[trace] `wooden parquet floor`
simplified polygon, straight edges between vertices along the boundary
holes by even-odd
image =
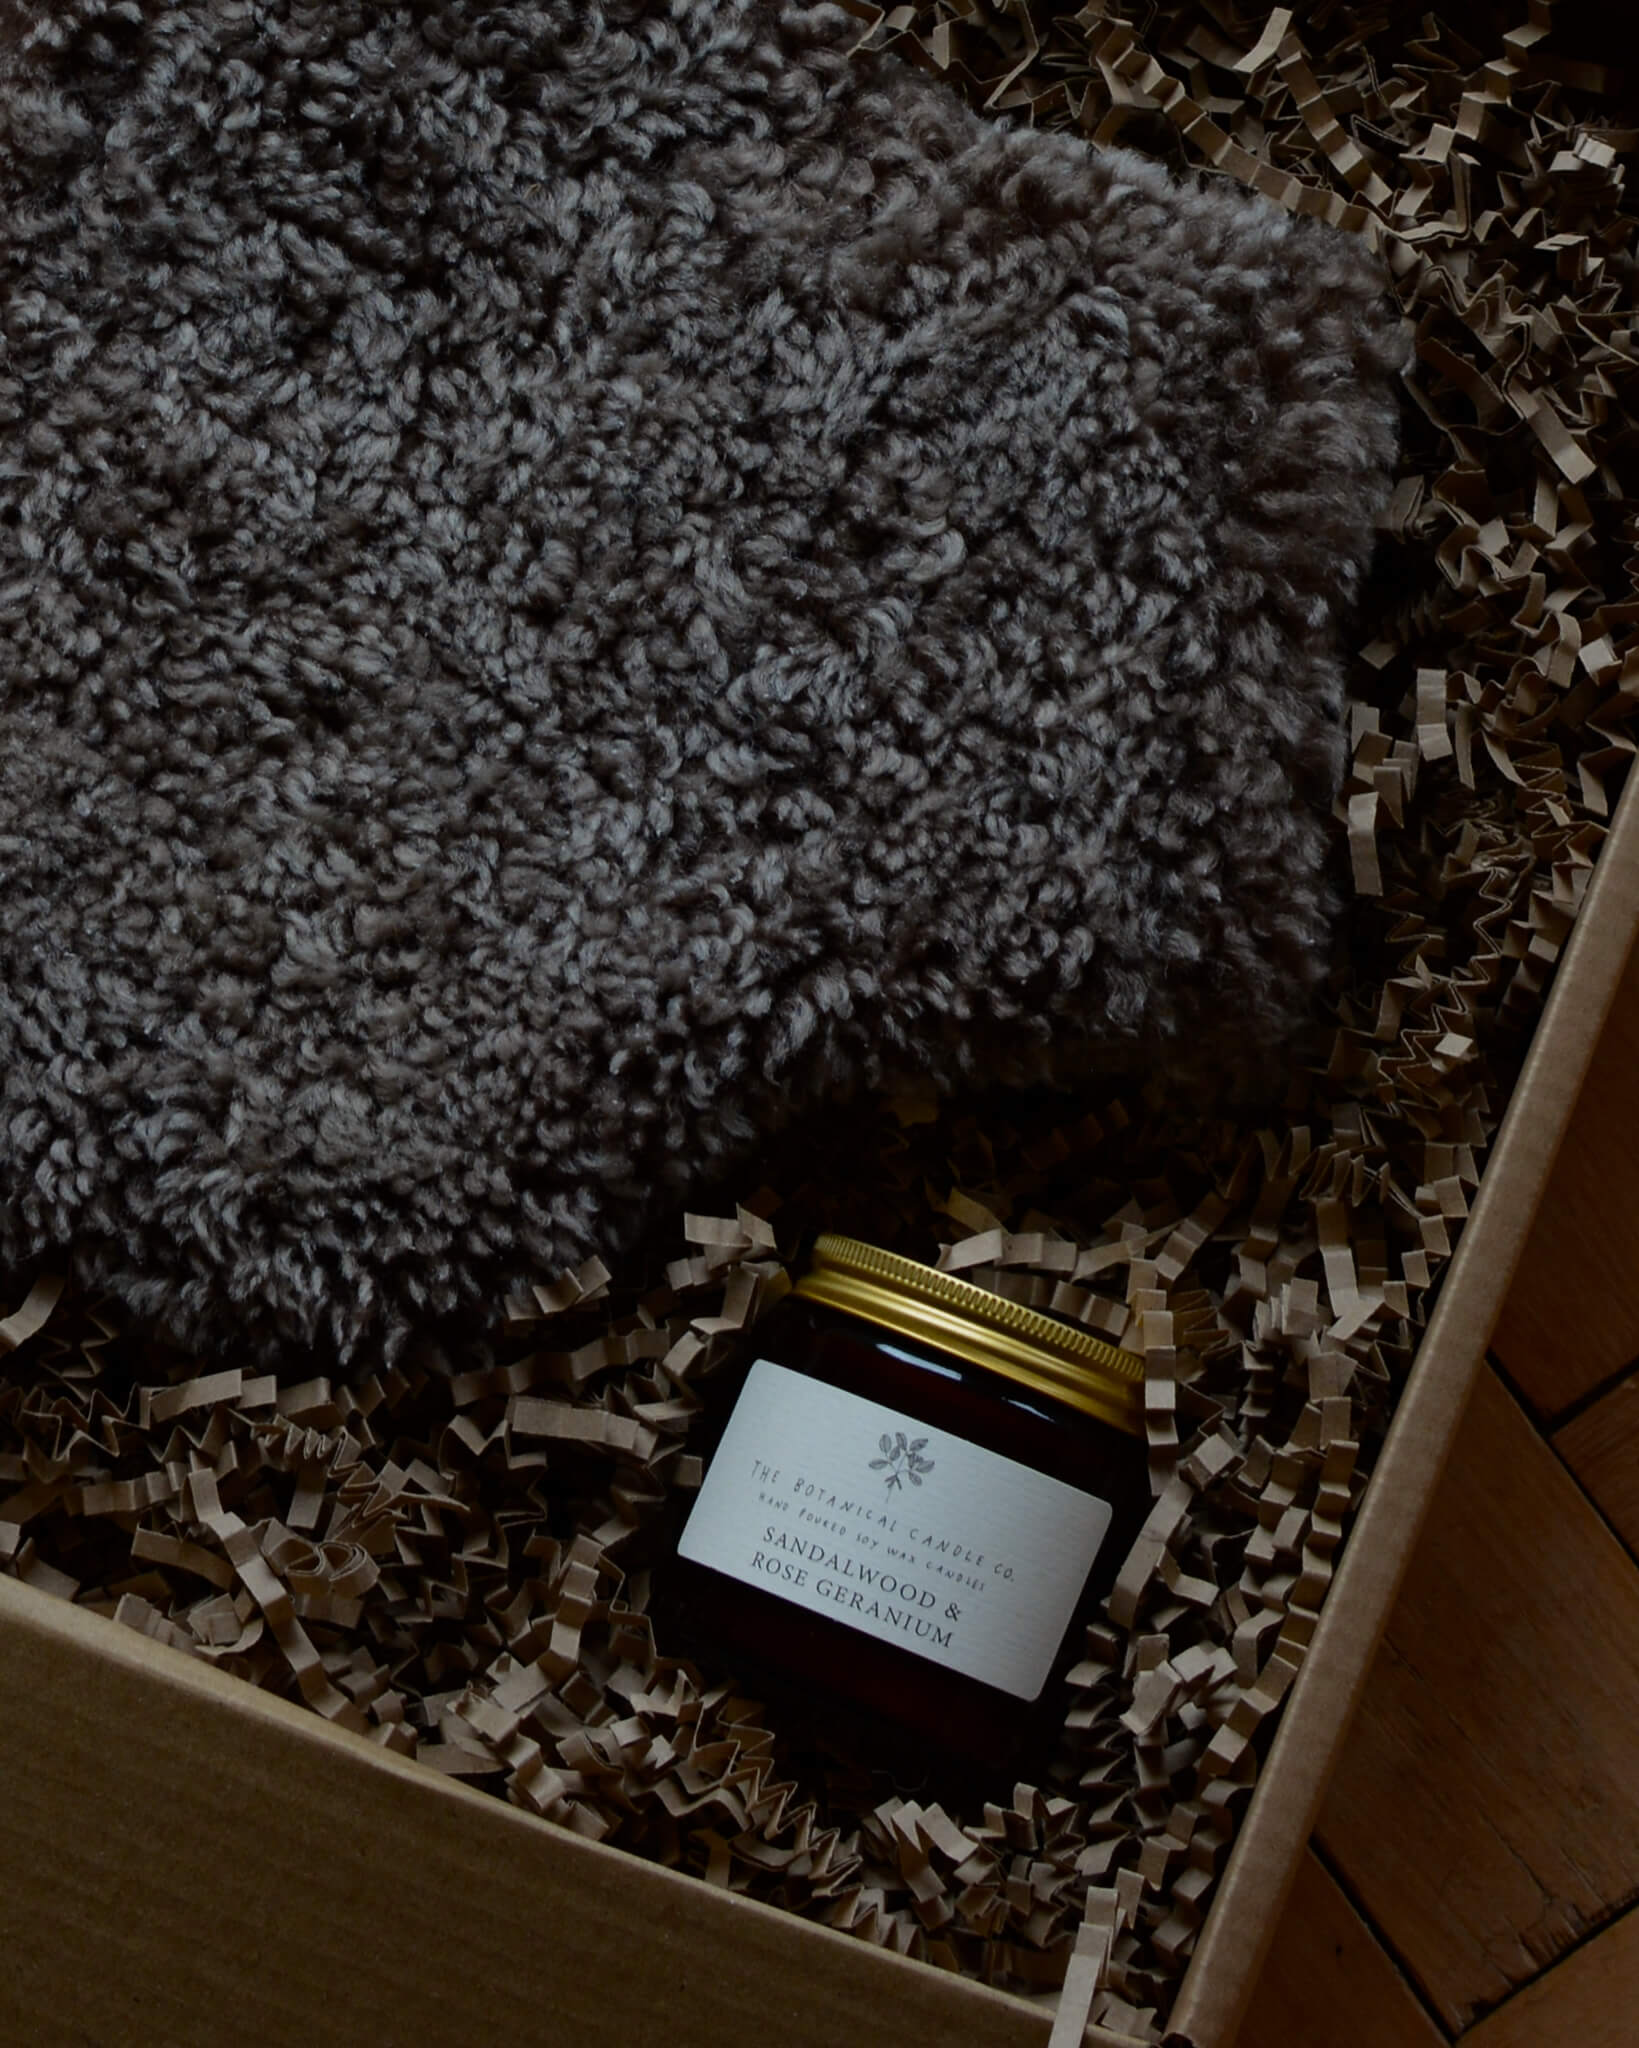
[[[1471,2048],[1639,2048],[1639,953],[1634,956],[1607,1027],[1528,1248],[1243,2032],[1238,2048],[1433,2048],[1459,2039]]]

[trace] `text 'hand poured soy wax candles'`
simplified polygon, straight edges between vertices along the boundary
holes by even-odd
[[[1074,1659],[1081,1625],[1108,1588],[1150,1505],[1143,1448],[1142,1361],[1080,1330],[917,1262],[841,1236],[822,1236],[796,1289],[759,1328],[665,1580],[664,1599],[686,1637],[732,1656],[757,1683],[819,1701],[830,1725],[856,1731],[874,1761],[1009,1774],[1052,1739],[1054,1681]]]

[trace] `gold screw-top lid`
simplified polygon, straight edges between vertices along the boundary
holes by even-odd
[[[1139,1437],[1144,1436],[1143,1360],[1060,1319],[1040,1313],[951,1274],[844,1236],[827,1234],[817,1240],[809,1269],[795,1285],[796,1295],[849,1312],[905,1336],[915,1338],[1023,1384]]]

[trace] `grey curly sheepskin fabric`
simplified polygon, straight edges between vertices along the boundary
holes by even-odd
[[[647,1199],[716,1170],[801,1105],[903,1074],[1031,1079],[1092,1052],[1156,1060],[1278,1039],[1302,1013],[1331,943],[1330,806],[1344,744],[1336,622],[1361,583],[1392,452],[1395,336],[1363,248],[1222,188],[1185,189],[1136,156],[993,126],[895,59],[850,54],[859,26],[837,8],[737,0],[398,0],[4,1],[0,20],[0,1245],[13,1260],[60,1252],[183,1342],[265,1352],[313,1343],[355,1364],[391,1354],[413,1327],[629,1234]]]

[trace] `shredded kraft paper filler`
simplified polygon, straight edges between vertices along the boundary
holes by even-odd
[[[1459,9],[943,0],[893,7],[159,7],[0,7],[0,728],[3,734],[0,1233],[13,1312],[0,1325],[0,1565],[563,1826],[951,1970],[1049,1999],[1131,2041],[1156,2044],[1452,1251],[1634,747],[1634,218],[1623,209],[1633,96],[1546,0]],[[697,1486],[714,1377],[822,1227],[891,1246],[1141,1354],[1153,1509],[1072,1672],[1065,1728],[1039,1781],[970,1811],[904,1798],[719,1671],[682,1661],[647,1608],[665,1530]]]

